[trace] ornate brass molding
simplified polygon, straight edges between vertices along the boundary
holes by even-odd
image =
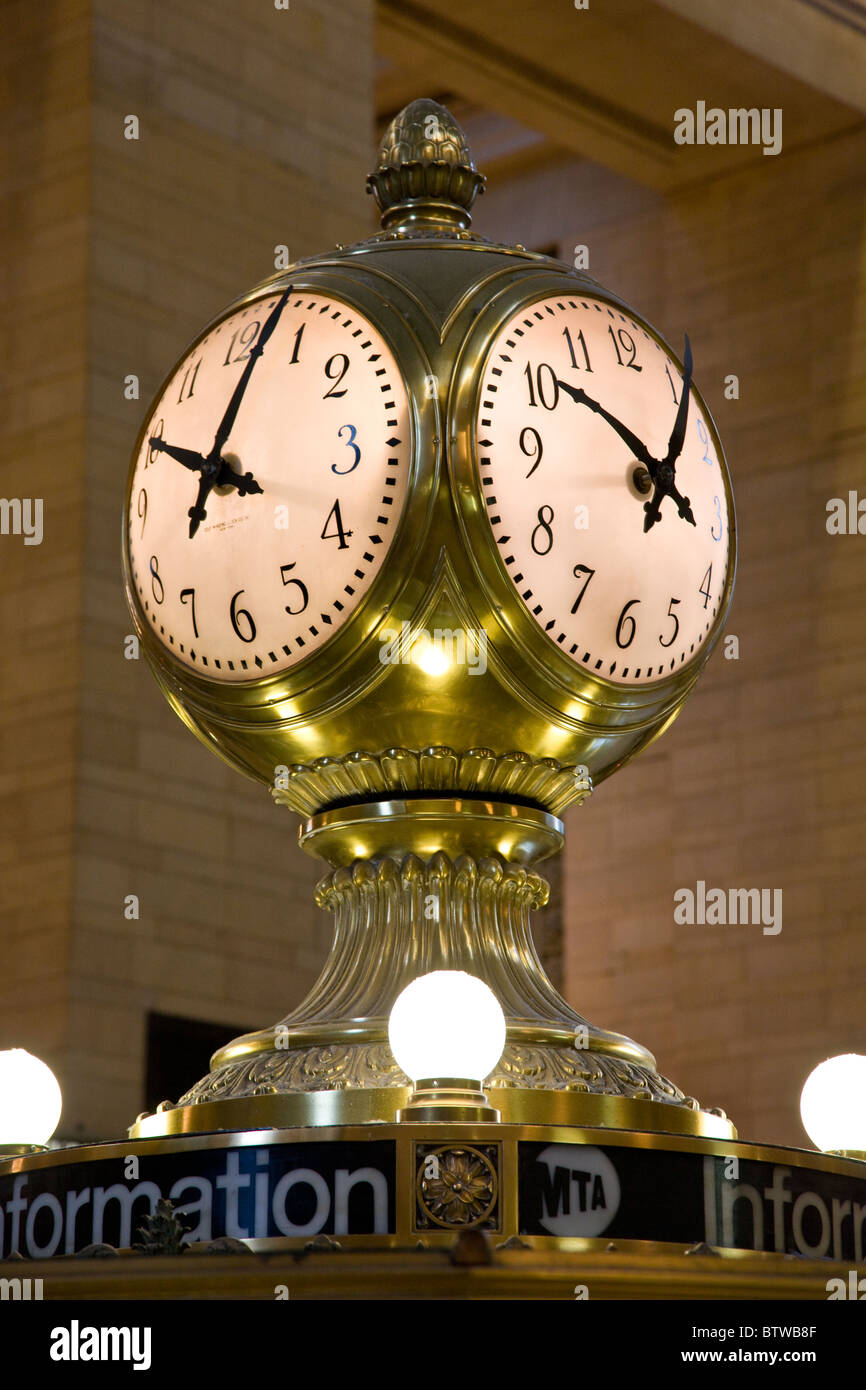
[[[270,791],[276,803],[308,817],[337,802],[390,793],[399,795],[429,791],[471,794],[475,797],[489,796],[501,801],[515,797],[544,807],[556,817],[569,806],[581,804],[592,792],[592,780],[583,764],[563,764],[552,758],[534,758],[520,750],[498,755],[489,748],[475,748],[460,752],[445,745],[418,749],[392,748],[377,752],[358,750],[342,756],[317,758],[308,764],[298,763],[288,767]]]

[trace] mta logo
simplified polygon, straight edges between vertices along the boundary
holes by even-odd
[[[591,1237],[603,1233],[611,1223],[619,1207],[621,1193],[619,1179],[612,1162],[600,1149],[581,1145],[551,1144],[539,1155],[540,1223],[550,1233],[559,1236]]]

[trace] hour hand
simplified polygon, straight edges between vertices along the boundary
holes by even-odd
[[[165,441],[160,437],[154,436],[148,440],[151,450],[167,454],[181,464],[191,470],[201,470],[205,464],[205,460],[202,454],[193,450],[170,444]]]
[[[583,404],[603,418],[620,436],[638,460],[645,466],[654,480],[657,462],[649,453],[642,441],[625,425],[610,413],[599,403],[590,397],[581,389],[559,379],[558,386],[568,394],[577,403]]]

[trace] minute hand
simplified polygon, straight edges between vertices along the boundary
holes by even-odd
[[[253,370],[275,328],[293,288],[290,284],[283,293],[262,327],[255,345],[251,348],[249,357],[243,372],[233,392],[216,433],[213,446],[208,461],[215,462],[219,460],[222,448],[230,433]]]
[[[685,348],[682,392],[674,425],[670,436],[667,454],[664,463],[673,464],[680,454],[684,443],[688,413],[693,363],[692,351],[687,333],[685,339]]]
[[[580,388],[576,388],[559,379],[558,386],[573,398],[575,402],[583,404],[603,418],[621,437],[638,460],[645,465],[650,474],[654,479],[657,462],[650,454],[643,442],[625,425],[610,413],[599,403],[590,397]]]

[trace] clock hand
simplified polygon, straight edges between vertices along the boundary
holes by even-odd
[[[201,521],[205,519],[207,514],[204,505],[213,487],[224,486],[234,486],[241,496],[253,493],[262,493],[263,489],[250,472],[240,475],[235,473],[227,461],[220,459],[217,464],[210,460],[201,462],[201,476],[195,505],[187,512],[190,518],[189,539],[195,535]]]
[[[653,496],[644,506],[645,513],[644,532],[648,532],[656,522],[661,520],[660,504],[663,496],[668,495],[676,502],[679,516],[691,524],[696,525],[689,499],[680,494],[675,483],[675,462],[682,450],[687,421],[693,361],[689,338],[686,333],[682,392],[665,459],[659,462],[653,481],[655,485]]]
[[[660,505],[664,496],[669,496],[676,502],[679,516],[693,525],[696,525],[688,498],[681,495],[677,489],[673,477],[673,467],[663,461],[659,466],[652,499],[644,503],[645,516],[644,531],[649,531],[656,521],[661,521]]]
[[[247,493],[264,491],[260,483],[255,481],[252,473],[236,473],[227,459],[216,459],[212,456],[207,459],[202,459],[199,464],[202,475],[199,482],[199,494],[196,499],[196,505],[189,508],[189,536],[190,542],[207,514],[204,505],[209,497],[211,488],[236,488],[240,497],[245,498]]]
[[[687,421],[692,370],[693,363],[690,342],[686,333],[682,393],[674,426],[671,433],[665,462],[671,464],[678,458],[683,446]]]
[[[263,489],[249,471],[242,475],[236,474],[227,460],[221,459],[214,486],[234,486],[241,496],[251,493],[262,493]]]
[[[638,460],[644,464],[654,485],[653,497],[644,504],[645,515],[644,532],[648,532],[656,522],[661,520],[661,502],[664,496],[670,496],[677,506],[679,516],[694,526],[695,522],[688,498],[681,495],[675,486],[675,461],[681,453],[685,437],[693,362],[690,341],[685,334],[683,388],[674,425],[670,436],[667,453],[663,461],[653,458],[642,442],[630,429],[580,389],[560,380],[557,384],[578,403],[582,403],[603,417],[626,443]]]
[[[198,492],[194,506],[189,509],[188,515],[190,519],[189,532],[189,538],[192,539],[198,529],[200,522],[206,518],[206,512],[204,504],[214,483],[214,479],[203,472],[199,482]]]
[[[200,471],[202,475],[195,505],[188,513],[191,520],[190,538],[194,535],[201,521],[207,517],[204,504],[212,487],[233,486],[241,496],[254,493],[262,493],[263,489],[250,472],[239,476],[225,459],[207,460],[198,452],[165,442],[161,437],[153,436],[148,441],[152,450],[165,453],[191,470]]]
[[[604,409],[600,404],[591,398],[580,388],[576,388],[559,379],[558,386],[573,398],[575,402],[584,404],[607,421],[626,443],[637,459],[645,465],[654,479],[657,462],[649,453],[645,445],[630,429]]]
[[[216,433],[213,446],[208,457],[209,462],[215,463],[219,460],[222,448],[230,433],[253,370],[277,324],[293,288],[290,284],[285,290],[263,325],[254,346],[250,350],[250,354],[243,372],[233,392]]]
[[[161,437],[155,436],[150,438],[148,442],[152,450],[165,453],[191,470],[199,470],[204,466],[205,462],[204,456],[195,451],[167,443]]]
[[[282,294],[260,330],[256,343],[251,349],[245,368],[235,387],[216,432],[213,445],[207,457],[188,449],[167,444],[157,437],[150,438],[151,447],[168,454],[187,467],[201,472],[196,502],[188,513],[190,519],[189,536],[193,537],[206,516],[205,503],[213,486],[234,486],[241,496],[264,491],[250,472],[239,476],[221,456],[221,451],[231,431],[253,370],[275,328],[292,290],[291,284]]]

